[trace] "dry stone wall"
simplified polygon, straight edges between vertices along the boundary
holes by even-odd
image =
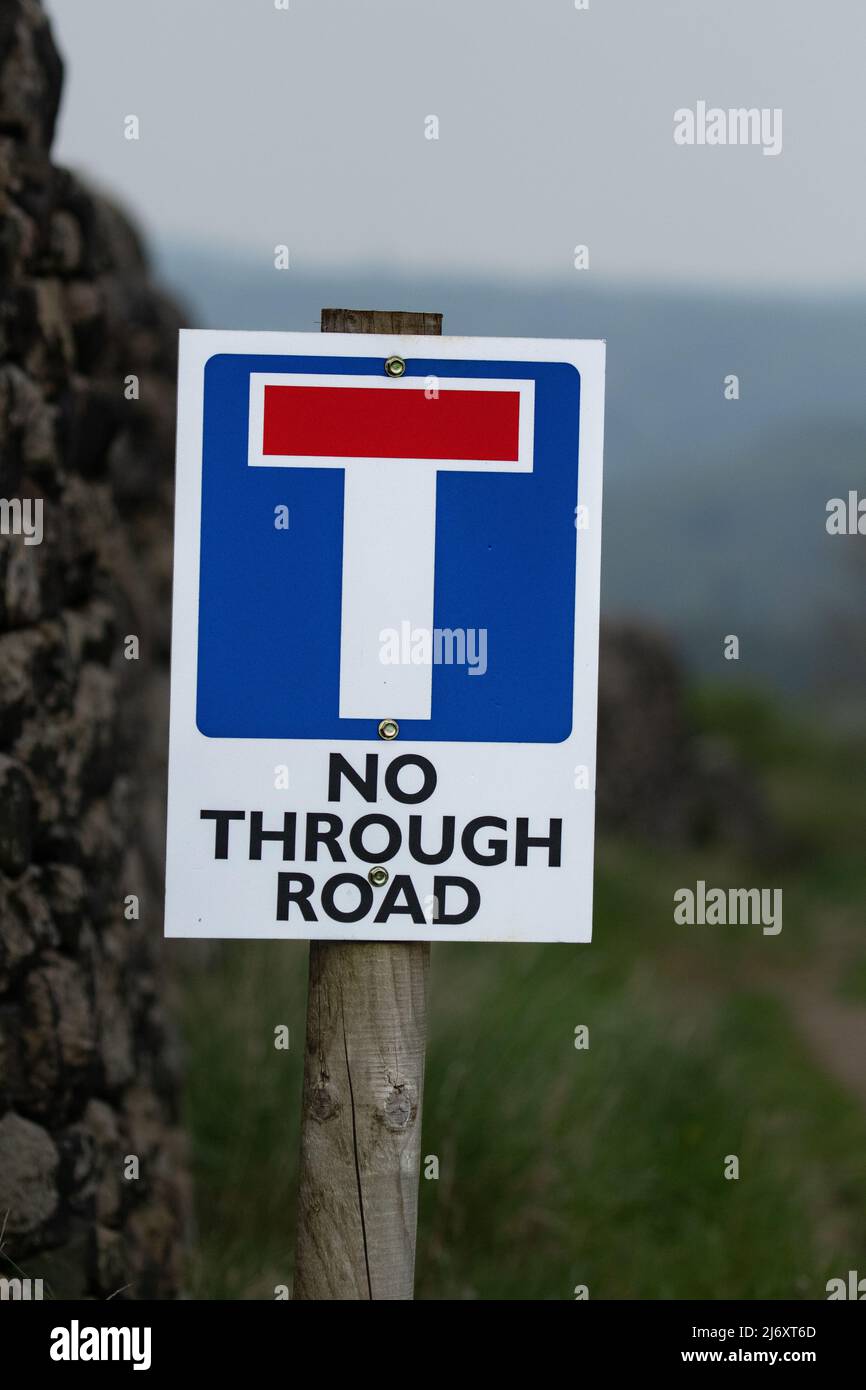
[[[177,1292],[186,1205],[183,1156],[179,1135],[175,1047],[166,1022],[160,962],[162,832],[177,310],[154,290],[137,237],[121,215],[52,163],[49,154],[63,71],[41,6],[32,0],[4,0],[0,7],[0,548],[0,1232],[0,1277],[24,1271],[57,1297],[166,1297]]]

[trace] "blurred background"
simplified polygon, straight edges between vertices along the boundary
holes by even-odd
[[[439,1180],[421,1182],[418,1297],[567,1299],[584,1283],[593,1298],[823,1298],[827,1279],[866,1268],[866,882],[865,537],[827,535],[827,501],[864,488],[866,305],[860,85],[866,14],[856,0],[594,1],[583,11],[568,0],[368,1],[274,0],[45,0],[67,73],[52,157],[121,207],[138,229],[156,280],[193,326],[316,330],[323,305],[443,311],[446,334],[602,337],[608,342],[596,932],[592,946],[435,946],[422,1153],[439,1156]],[[183,1042],[181,1125],[187,1137],[195,1216],[182,1284],[195,1297],[266,1298],[290,1279],[307,963],[302,944],[171,943],[167,989]],[[696,883],[784,889],[784,931],[771,938],[755,927],[682,927],[673,922],[673,892]],[[672,113],[697,103],[782,109],[783,148],[675,146]],[[275,1024],[291,1026],[291,1051],[274,1052]],[[726,635],[739,636],[740,660],[724,660]],[[278,244],[290,247],[290,270],[273,268]],[[739,1181],[722,1177],[729,1154],[740,1157]],[[591,1047],[575,1050],[575,1028],[586,1024]],[[129,114],[140,119],[140,139],[123,137]],[[729,375],[739,377],[739,399],[725,399]],[[576,247],[587,247],[589,269],[575,269]]]
[[[835,708],[858,707],[847,685],[864,635],[854,560],[863,547],[825,536],[825,501],[856,486],[863,460],[866,261],[861,244],[866,195],[857,176],[865,123],[856,103],[866,19],[856,0],[767,0],[714,6],[709,0],[600,0],[579,12],[571,1],[479,0],[473,4],[293,0],[286,12],[267,0],[154,0],[145,6],[132,0],[48,1],[69,70],[55,146],[56,161],[82,170],[133,213],[161,278],[179,294],[195,326],[316,330],[322,306],[418,308],[443,311],[447,333],[602,337],[608,341],[604,604],[663,622],[697,672],[832,697]],[[756,147],[684,147],[673,144],[673,112],[703,99],[711,106],[782,108],[782,153],[774,158]],[[741,636],[742,664],[723,676],[721,631]],[[290,247],[291,269],[274,271],[277,244]],[[140,140],[123,138],[127,113],[140,120]],[[724,399],[728,374],[739,376],[739,400]],[[588,250],[589,270],[574,269],[576,246]],[[429,115],[438,117],[438,139],[426,139]]]

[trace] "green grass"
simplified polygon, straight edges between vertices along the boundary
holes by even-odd
[[[185,944],[181,990],[187,1043],[185,1120],[192,1137],[196,1208],[196,1228],[188,1291],[195,1297],[273,1297],[276,1284],[291,1283],[306,984],[306,946],[300,943],[228,942],[218,946],[216,960],[210,963],[196,942]],[[290,1027],[290,1050],[276,1050],[273,1029],[282,1023]]]
[[[866,1114],[812,1054],[783,985],[790,971],[815,970],[816,985],[829,936],[860,927],[866,886],[862,806],[866,751],[860,746],[823,745],[765,712],[758,717],[759,737],[742,709],[717,708],[707,696],[695,703],[697,722],[725,733],[762,772],[770,799],[796,853],[758,871],[719,851],[676,851],[603,840],[597,859],[595,939],[591,946],[441,945],[434,949],[422,1153],[439,1157],[439,1181],[422,1181],[416,1293],[424,1299],[570,1299],[579,1283],[595,1298],[822,1298],[827,1278],[866,1265]],[[291,1278],[307,949],[291,943],[232,943],[222,944],[208,964],[188,947],[181,983],[187,1050],[186,1118],[192,1135],[199,1229],[188,1284],[194,1297],[268,1298]],[[672,922],[672,892],[701,878],[715,884],[784,887],[784,930],[774,939],[751,927],[681,927]],[[861,935],[849,996],[866,1008]],[[293,1031],[289,1053],[274,1050],[273,1029],[283,1022]],[[582,1023],[590,1028],[590,1049],[574,1050],[574,1029]],[[740,1158],[739,1181],[722,1176],[729,1154]]]
[[[866,1007],[866,957],[862,957],[847,964],[837,983],[837,996],[844,1001]]]

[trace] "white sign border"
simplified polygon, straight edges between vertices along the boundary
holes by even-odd
[[[484,338],[182,330],[180,334],[167,842],[165,935],[188,938],[584,942],[591,940],[598,665],[605,342],[598,340]],[[545,814],[570,816],[563,852],[573,856],[569,874],[533,862],[518,871],[528,892],[516,892],[513,868],[474,868],[457,854],[440,869],[476,879],[484,897],[500,872],[509,891],[493,890],[503,907],[498,917],[455,926],[415,926],[402,916],[389,924],[273,921],[276,872],[283,867],[306,872],[305,864],[284,865],[277,859],[251,864],[241,854],[224,861],[213,860],[213,825],[199,820],[198,808],[265,810],[272,826],[278,811],[294,809],[295,794],[273,791],[275,765],[286,763],[286,740],[212,739],[196,729],[196,708],[204,378],[207,361],[220,354],[382,357],[571,363],[581,373],[578,501],[590,523],[577,533],[573,727],[563,744],[471,744],[400,740],[397,746],[375,740],[299,741],[307,747],[341,753],[356,765],[364,754],[420,754],[436,763],[449,754],[457,766],[471,748],[480,755],[471,779],[485,781],[490,813],[503,815],[510,788],[535,782],[545,786]],[[388,866],[391,874],[410,873],[416,880],[434,873],[410,859],[404,847]],[[424,810],[434,817],[454,812],[443,778]],[[323,784],[306,804],[332,810]],[[573,768],[588,767],[588,789],[577,790]],[[239,866],[255,871],[262,883],[240,882]],[[366,873],[369,865],[350,862],[333,870]],[[566,882],[575,895],[571,914],[565,901]],[[534,809],[515,804],[514,814],[532,814]],[[372,809],[359,799],[356,814]]]

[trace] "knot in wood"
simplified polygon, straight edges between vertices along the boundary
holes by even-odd
[[[324,1122],[332,1118],[339,1112],[341,1105],[339,1094],[336,1088],[330,1080],[324,1080],[310,1089],[308,1107],[310,1115],[319,1122]]]
[[[382,1118],[386,1127],[396,1131],[406,1129],[413,1123],[417,1113],[417,1093],[410,1082],[405,1081],[390,1086],[382,1106]]]

